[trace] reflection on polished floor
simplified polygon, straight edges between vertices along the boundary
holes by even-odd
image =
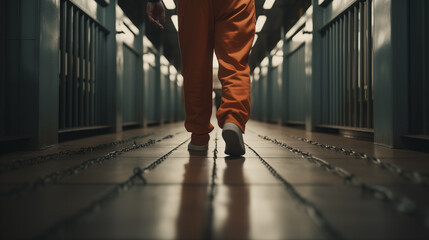
[[[245,134],[246,154],[240,158],[229,158],[224,153],[225,146],[219,128],[212,132],[209,151],[205,154],[191,154],[186,150],[190,134],[184,131],[182,123],[129,131],[63,143],[53,148],[37,152],[20,152],[0,157],[0,239],[40,238],[45,239],[279,239],[428,239],[429,230],[429,154],[405,150],[394,150],[378,146],[368,142],[320,133],[309,133],[301,130],[251,121]]]

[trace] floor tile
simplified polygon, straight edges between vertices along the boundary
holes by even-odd
[[[418,221],[407,215],[396,212],[393,205],[376,199],[368,193],[364,193],[359,189],[336,185],[334,186],[298,186],[297,189],[300,194],[315,204],[322,212],[328,221],[347,239],[409,239],[422,238],[429,235],[429,231],[422,226]]]
[[[214,204],[214,231],[217,239],[326,239],[330,237],[307,216],[304,209],[299,207],[296,201],[289,196],[282,186],[219,186],[216,192],[216,196]]]
[[[40,190],[32,191],[23,196],[16,198],[0,198],[0,225],[2,230],[0,232],[0,239],[27,239],[39,236],[45,232],[57,223],[87,206],[93,201],[107,193],[111,187],[110,185],[92,186],[76,185],[78,186],[48,186]]]
[[[207,216],[208,207],[207,202],[207,187],[195,186],[176,186],[138,186],[125,193],[102,208],[96,213],[83,218],[78,224],[69,227],[65,229],[64,233],[71,238],[84,239],[196,239],[202,238]]]

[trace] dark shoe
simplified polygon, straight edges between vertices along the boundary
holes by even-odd
[[[228,122],[229,123],[225,123],[223,129],[222,134],[223,138],[225,141],[226,145],[225,154],[227,154],[233,156],[240,156],[245,154],[245,148],[242,134],[241,130],[236,124]]]

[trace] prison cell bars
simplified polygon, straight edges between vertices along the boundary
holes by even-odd
[[[106,36],[108,32],[103,26],[71,2],[66,0],[61,1],[60,26],[60,61],[59,122],[59,129],[66,129],[100,125],[106,123],[103,121],[105,112],[102,99],[104,95],[101,93],[106,91],[105,75],[105,62]]]
[[[322,125],[361,128],[365,128],[369,129],[373,128],[373,106],[372,47],[372,0],[358,1],[328,24],[322,30],[323,62],[323,83],[325,91],[322,91],[322,105],[328,111],[322,111]]]

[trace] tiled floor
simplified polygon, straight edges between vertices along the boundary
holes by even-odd
[[[329,239],[337,238],[358,239],[428,239],[429,233],[429,166],[429,154],[404,150],[394,150],[378,146],[368,142],[320,133],[309,133],[301,130],[251,121],[244,139],[248,145],[246,154],[240,158],[230,158],[223,153],[225,147],[219,128],[212,132],[209,151],[205,154],[192,154],[187,151],[189,134],[184,131],[182,123],[129,131],[63,143],[43,151],[33,152],[23,152],[0,156],[0,239],[26,239],[30,238],[67,239]],[[332,145],[368,155],[350,156],[343,152],[333,150]],[[332,147],[327,149],[305,140],[312,140]]]

